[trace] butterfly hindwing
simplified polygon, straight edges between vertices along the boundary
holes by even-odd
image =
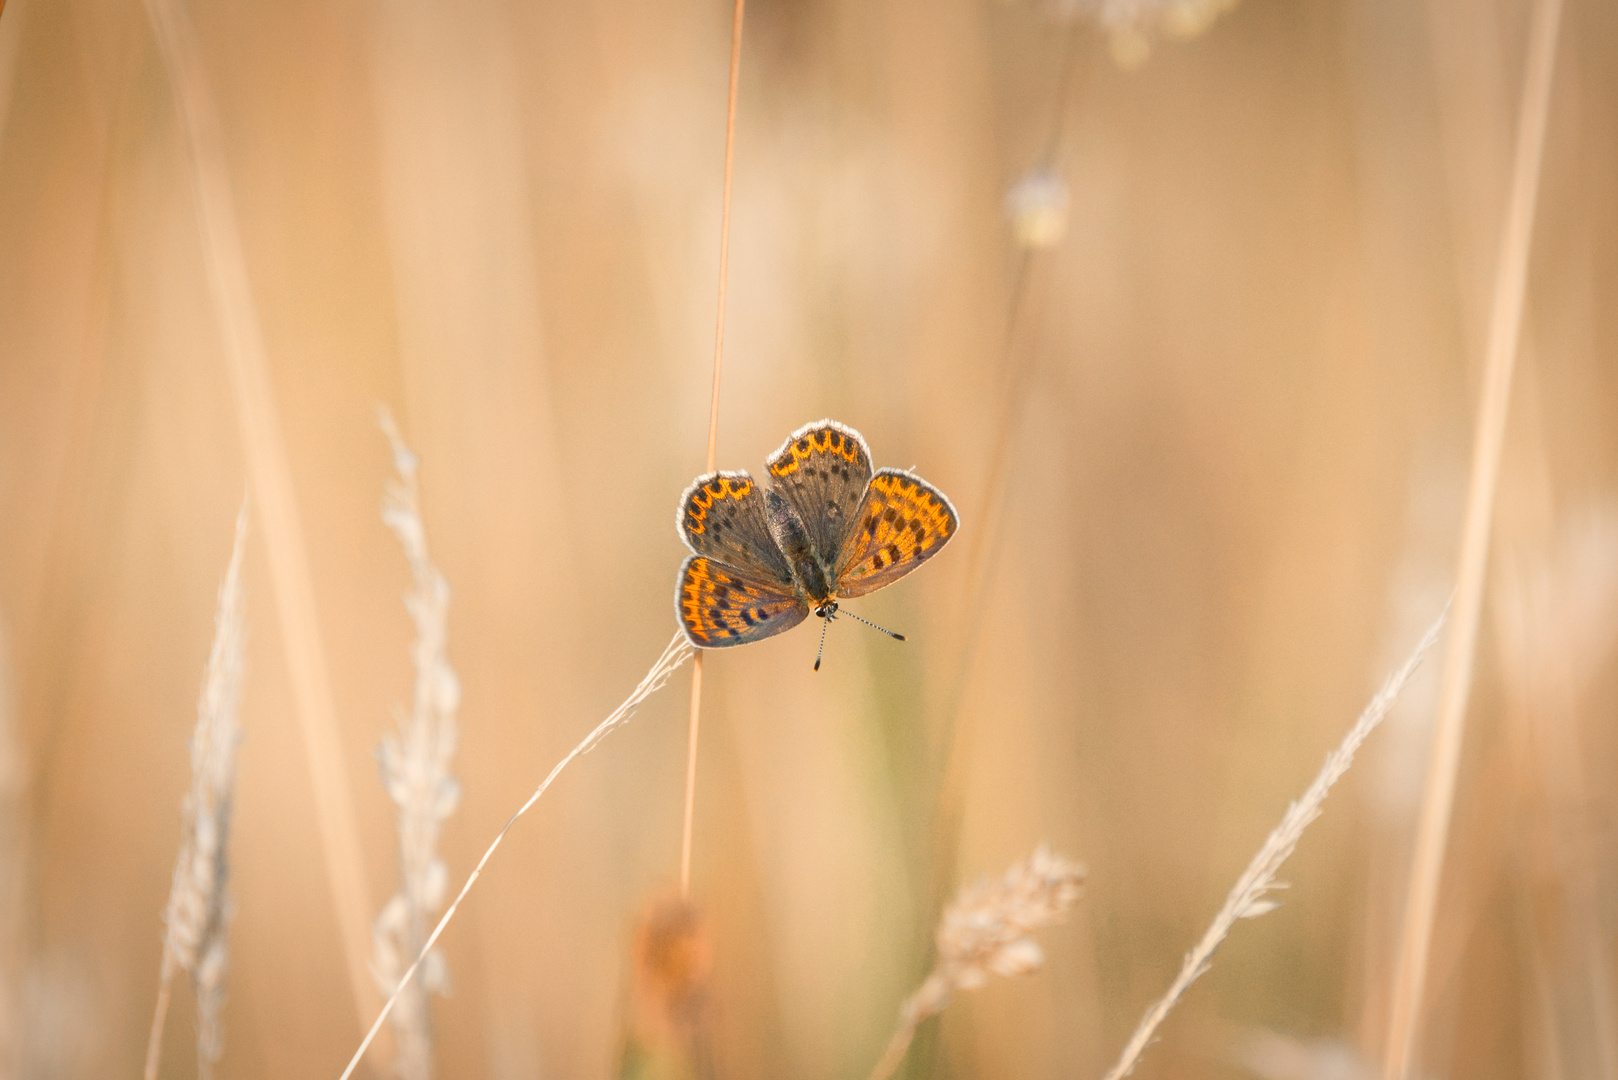
[[[942,493],[918,477],[903,470],[884,468],[872,477],[839,564],[834,569],[838,598],[859,597],[891,584],[937,553],[955,532],[959,520],[951,503]]]
[[[872,472],[870,453],[862,437],[854,430],[828,419],[805,426],[794,433],[766,462],[773,488],[786,499],[803,523],[818,557],[828,569],[833,567],[845,541]]]
[[[797,596],[790,585],[784,587],[757,574],[698,555],[689,556],[679,571],[676,599],[676,615],[689,641],[700,648],[717,648],[748,643],[779,634],[797,625],[810,613],[807,604]]]
[[[699,477],[682,494],[676,522],[681,536],[693,551],[727,565],[750,571],[792,593],[792,578],[787,562],[769,531],[763,493],[747,472],[718,472]]]

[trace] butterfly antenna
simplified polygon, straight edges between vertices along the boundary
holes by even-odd
[[[831,620],[830,618],[823,619],[822,633],[816,659],[814,665],[813,670],[818,672],[821,665],[827,629]]]
[[[905,636],[887,629],[871,621],[851,612],[844,610],[840,610],[837,614],[852,618],[889,636],[899,641],[903,641],[907,640]]]

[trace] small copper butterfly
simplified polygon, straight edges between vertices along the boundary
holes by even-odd
[[[787,631],[812,613],[829,621],[838,614],[839,602],[871,593],[905,576],[943,548],[958,527],[957,513],[945,494],[908,471],[888,468],[873,471],[868,445],[857,431],[829,419],[799,428],[766,462],[771,486],[763,491],[746,471],[720,472],[698,477],[681,495],[676,529],[692,551],[679,570],[675,600],[677,617],[690,643],[701,648],[727,647],[756,641]]]

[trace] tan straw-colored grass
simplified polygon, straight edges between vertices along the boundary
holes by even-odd
[[[1537,0],[1532,17],[1506,215],[1496,268],[1479,408],[1457,574],[1452,631],[1446,643],[1439,710],[1421,810],[1392,987],[1389,1024],[1383,1063],[1384,1080],[1401,1080],[1409,1074],[1421,1015],[1432,933],[1453,805],[1489,548],[1495,496],[1513,373],[1521,329],[1528,265],[1561,9],[1561,0]]]
[[[197,1075],[208,1079],[222,1051],[224,979],[228,964],[228,927],[231,913],[228,892],[228,848],[235,784],[235,759],[241,736],[237,713],[241,692],[246,627],[241,588],[241,565],[248,527],[245,501],[238,515],[231,558],[218,592],[214,636],[206,666],[190,748],[192,767],[191,785],[182,803],[182,836],[164,916],[165,929],[159,991],[149,1035],[144,1071],[145,1080],[156,1080],[173,979],[180,970],[190,975],[197,996]]]
[[[957,991],[980,988],[993,977],[1028,974],[1042,965],[1045,953],[1032,935],[1034,930],[1059,922],[1079,898],[1086,873],[1084,866],[1054,854],[1042,844],[1029,858],[1012,866],[1001,879],[984,881],[962,890],[942,914],[935,936],[937,957],[934,969],[900,1009],[900,1021],[883,1054],[871,1072],[869,1080],[887,1080],[900,1065],[921,1022],[942,1012]]]
[[[220,124],[195,32],[183,5],[173,0],[147,0],[146,6],[171,87],[192,170],[203,251],[253,497],[269,563],[283,650],[314,795],[325,873],[329,883],[357,1018],[362,1025],[380,1001],[368,967],[370,946],[368,889],[363,874],[364,860],[320,632],[312,583],[286,449],[271,387],[266,348],[248,276],[222,145]]]
[[[712,372],[709,424],[705,472],[712,473],[716,467],[716,447],[724,340],[735,125],[739,82],[739,70],[745,0],[735,0],[730,58],[720,233],[720,259],[717,291],[715,345]],[[688,736],[688,750],[680,867],[680,893],[682,898],[689,897],[697,761],[703,664],[702,654],[698,652],[693,663]]]
[[[427,929],[443,904],[449,876],[437,846],[445,822],[460,803],[460,783],[450,770],[459,736],[460,681],[447,656],[449,584],[431,558],[420,507],[417,460],[385,408],[378,419],[390,443],[397,476],[386,484],[382,518],[399,540],[410,566],[413,586],[405,595],[405,604],[417,632],[410,652],[416,676],[410,709],[396,711],[397,729],[384,737],[378,753],[380,779],[396,810],[400,883],[373,923],[373,969],[380,991],[392,993],[408,960],[420,954]],[[422,977],[415,980],[392,1013],[396,1047],[393,1070],[396,1080],[429,1080],[432,1074],[433,1041],[429,994],[446,992],[449,974],[440,953],[429,953]]]
[[[1274,878],[1308,827],[1318,816],[1331,787],[1347,772],[1359,747],[1383,719],[1436,641],[1447,617],[1445,613],[1430,627],[1404,665],[1385,682],[1301,797],[1292,804],[1237,881],[1224,904],[1196,946],[1185,956],[1180,971],[1166,993],[1148,1010],[1112,1069],[1106,1075],[1106,1080],[1118,1080],[1130,1074],[1158,1028],[1191,984],[1209,969],[1213,954],[1240,918],[1257,917],[1273,909],[1276,903],[1265,895],[1277,885]]]
[[[647,674],[622,704],[580,741],[567,755],[558,762],[494,838],[424,943],[420,953],[401,977],[395,991],[382,1005],[380,1011],[341,1075],[343,1080],[351,1076],[404,990],[408,987],[460,905],[480,876],[484,867],[517,821],[535,804],[561,772],[576,758],[592,749],[613,730],[626,722],[644,700],[663,686],[678,667],[696,651],[681,632],[677,632]]]

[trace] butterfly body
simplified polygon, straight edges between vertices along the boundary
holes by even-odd
[[[828,619],[836,614],[840,600],[867,594],[903,576],[941,549],[956,529],[958,519],[947,497],[923,480],[901,469],[872,470],[868,448],[858,432],[827,419],[798,430],[767,461],[771,487],[764,491],[746,472],[721,472],[698,477],[682,496],[676,525],[693,554],[681,565],[676,592],[676,614],[686,635],[695,646],[707,648],[745,644],[786,631],[812,613]]]
[[[771,535],[788,563],[794,583],[799,593],[817,608],[834,600],[831,587],[829,568],[814,550],[806,528],[789,503],[779,494],[772,490],[766,496],[768,519]]]

